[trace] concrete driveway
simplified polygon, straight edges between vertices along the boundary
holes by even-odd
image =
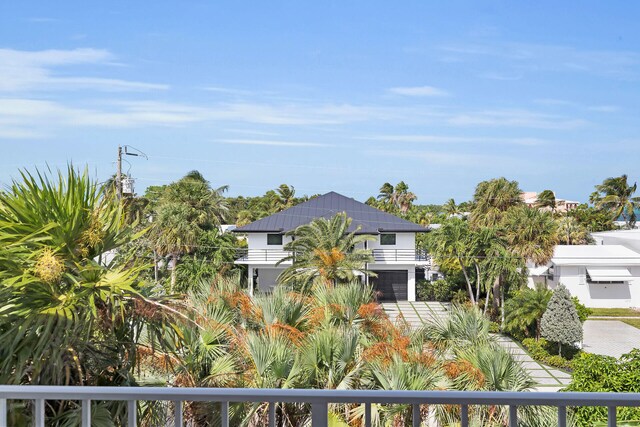
[[[548,366],[536,361],[517,343],[507,336],[498,335],[497,340],[499,344],[513,354],[515,358],[521,362],[523,366],[530,374],[536,384],[534,391],[557,391],[569,385],[571,378],[570,374]],[[450,304],[437,302],[417,302],[399,301],[397,302],[384,302],[381,304],[391,320],[395,321],[397,317],[401,315],[413,328],[417,328],[434,317],[440,318],[448,316],[448,312],[450,308]]]
[[[583,350],[591,353],[616,357],[617,358],[635,348],[640,348],[640,329],[634,327],[620,321],[612,320],[587,320],[584,324]]]

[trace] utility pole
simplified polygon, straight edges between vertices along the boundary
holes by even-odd
[[[116,181],[116,187],[118,199],[122,199],[122,147],[118,146],[117,168]]]

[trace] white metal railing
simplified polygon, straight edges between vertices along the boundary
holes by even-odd
[[[371,251],[375,262],[402,262],[429,261],[430,257],[424,250],[406,249],[374,249]],[[258,263],[262,262],[275,263],[288,256],[292,255],[292,252],[282,250],[282,249],[244,249],[238,249],[236,255],[237,261]]]
[[[176,427],[183,427],[182,402],[217,402],[221,405],[222,427],[229,427],[229,404],[238,402],[269,403],[269,427],[275,427],[275,403],[310,403],[312,427],[326,427],[328,423],[328,404],[365,404],[365,426],[371,426],[371,404],[412,404],[413,426],[420,427],[420,405],[427,404],[459,405],[461,409],[461,427],[469,427],[469,405],[500,405],[509,407],[509,427],[517,427],[517,408],[521,406],[549,406],[557,408],[558,427],[567,427],[567,406],[599,406],[608,408],[608,427],[615,427],[617,407],[631,406],[640,408],[640,393],[485,392],[449,391],[398,391],[364,390],[256,389],[174,388],[147,387],[87,387],[43,386],[0,386],[0,426],[7,426],[7,400],[33,400],[35,427],[45,427],[45,400],[82,401],[82,427],[89,427],[91,420],[91,401],[128,401],[128,427],[137,426],[137,401],[174,401],[174,421]]]

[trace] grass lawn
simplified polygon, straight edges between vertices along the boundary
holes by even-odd
[[[598,320],[615,321],[619,321],[627,324],[636,328],[640,329],[640,318],[636,319],[600,319]]]
[[[640,318],[636,319],[620,319],[620,321],[621,321],[637,328],[640,329]]]
[[[640,318],[640,311],[624,308],[591,308],[590,310],[592,311],[591,316],[599,316],[622,317],[636,317]]]

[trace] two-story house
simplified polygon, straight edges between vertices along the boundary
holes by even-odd
[[[377,277],[363,278],[375,287],[381,300],[403,300],[416,301],[416,272],[419,276],[424,274],[424,267],[429,265],[429,260],[425,253],[415,250],[416,234],[429,231],[429,229],[334,192],[330,192],[242,227],[236,228],[232,232],[247,234],[248,248],[236,264],[246,264],[248,269],[248,285],[251,293],[255,287],[263,291],[268,291],[277,285],[277,279],[280,274],[291,262],[275,265],[287,255],[283,247],[292,239],[285,233],[295,230],[298,226],[309,223],[316,218],[330,218],[344,211],[352,221],[349,231],[375,236],[375,240],[365,242],[366,248],[372,251],[374,261],[365,267],[375,273]]]

